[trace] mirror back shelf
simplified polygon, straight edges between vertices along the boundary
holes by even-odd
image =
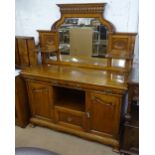
[[[81,67],[97,69],[102,70],[106,70],[128,74],[130,71],[132,65],[134,46],[135,39],[136,33],[116,33],[114,26],[110,22],[105,19],[103,15],[106,3],[94,3],[92,4],[56,4],[60,9],[61,15],[60,19],[55,22],[52,27],[50,31],[39,30],[40,43],[42,54],[42,62],[45,64],[53,64],[74,66]]]

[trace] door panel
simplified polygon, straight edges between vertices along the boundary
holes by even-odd
[[[100,135],[105,134],[113,136],[117,135],[119,127],[120,117],[121,104],[121,100],[120,96],[111,95],[99,93],[94,93],[87,93],[87,112],[91,113],[90,114],[90,117],[89,122],[90,120],[89,126],[89,130]]]
[[[29,58],[28,54],[27,41],[25,39],[19,38],[18,38],[17,42],[18,40],[18,51],[20,59],[20,65],[23,66],[29,66],[30,62],[29,64],[29,60],[28,56]]]
[[[31,111],[33,116],[39,116],[51,119],[52,117],[53,119],[53,115],[51,111],[53,109],[52,94],[53,94],[52,87],[46,84],[37,82],[28,82],[29,95],[30,99]]]

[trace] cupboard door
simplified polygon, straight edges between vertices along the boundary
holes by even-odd
[[[29,57],[28,56],[29,60],[30,66],[37,65],[38,63],[37,57],[37,53],[38,49],[36,48],[34,38],[33,37],[28,39],[27,40],[28,55]]]
[[[15,64],[17,67],[20,66],[20,60],[18,46],[17,39],[15,39]]]
[[[27,96],[26,87],[25,81],[19,76],[16,76],[15,79],[15,121],[16,125],[19,125],[21,127],[25,127],[29,122],[30,112],[29,114],[29,109]]]
[[[35,82],[28,82],[28,86],[29,100],[31,108],[31,113],[33,117],[39,117],[43,118],[52,119],[53,117],[53,109],[52,94],[53,92],[52,87],[45,83]]]
[[[30,65],[28,53],[27,41],[25,39],[19,38],[18,38],[17,42],[18,40],[18,50],[20,61],[20,65],[23,67],[29,66]]]
[[[119,129],[120,122],[121,100],[120,96],[110,95],[99,93],[89,93],[88,91],[86,101],[87,106],[86,114],[88,114],[89,123],[88,124],[89,131],[93,132],[95,134],[102,135],[113,136],[113,137],[117,136]]]

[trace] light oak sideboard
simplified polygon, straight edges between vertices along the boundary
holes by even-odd
[[[104,19],[103,14],[105,3],[96,3],[94,4],[58,4],[61,14],[60,19],[54,23],[50,30],[38,30],[39,36],[42,59],[42,63],[43,64],[26,68],[21,71],[21,76],[25,79],[26,83],[31,113],[30,122],[34,125],[39,125],[60,131],[76,135],[88,139],[100,142],[113,147],[115,151],[119,151],[120,142],[121,124],[125,111],[125,103],[128,86],[127,82],[132,66],[134,45],[136,33],[120,33],[116,32],[114,26],[108,21]],[[84,39],[85,43],[78,44],[76,41],[77,32],[81,32],[84,30],[88,30],[90,40]],[[88,54],[83,54],[87,50]],[[77,48],[77,44],[80,47],[83,48]],[[89,38],[85,36],[80,36],[82,37]]]
[[[113,76],[119,76],[119,74],[110,73],[106,71],[100,71],[91,69],[86,69],[73,67],[53,65],[54,66],[43,66],[33,67],[24,70],[21,74],[26,79],[30,105],[31,111],[31,116],[30,123],[37,124],[78,135],[82,137],[94,140],[117,147],[119,146],[119,133],[121,118],[121,114],[123,111],[123,102],[125,93],[127,89],[127,85],[118,81],[121,79],[111,78]]]

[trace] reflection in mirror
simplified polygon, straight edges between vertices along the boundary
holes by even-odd
[[[109,80],[112,82],[124,83],[125,80],[124,75],[120,75],[112,73]]]
[[[102,58],[100,57],[105,57],[106,52],[107,50],[107,46],[108,42],[107,41],[108,31],[106,27],[97,19],[93,18],[66,18],[64,22],[59,28],[59,40],[60,42],[59,47],[61,55],[61,58],[59,59],[65,60],[64,57],[65,59],[67,55],[72,59],[74,58],[76,63],[77,60],[78,62],[78,58],[83,59],[90,59],[93,57]]]
[[[111,66],[124,68],[125,66],[125,60],[123,59],[112,59],[112,62]]]

